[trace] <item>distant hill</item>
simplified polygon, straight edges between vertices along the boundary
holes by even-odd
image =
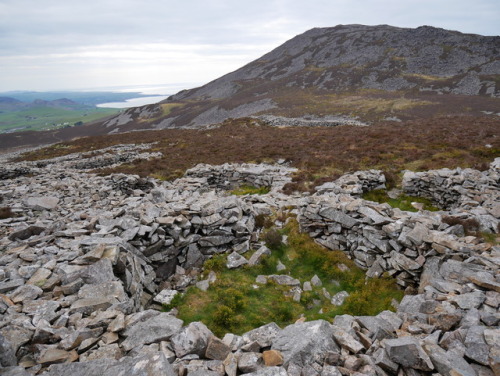
[[[258,59],[201,87],[182,91],[157,104],[128,109],[104,122],[73,130],[61,130],[51,134],[47,139],[66,139],[79,136],[116,133],[144,129],[195,128],[222,122],[227,119],[267,115],[280,117],[280,125],[303,124],[303,119],[346,119],[344,123],[361,122],[367,124],[386,122],[404,122],[450,115],[487,116],[500,120],[500,37],[468,34],[426,26],[413,29],[388,26],[340,25],[329,28],[315,28],[295,37]],[[13,139],[5,143],[21,144],[23,139]]]
[[[195,127],[222,121],[227,118],[263,114],[269,114],[293,117],[308,115],[339,115],[356,117],[368,122],[387,120],[404,120],[433,117],[437,115],[463,113],[469,115],[480,115],[497,112],[500,107],[500,38],[461,33],[427,26],[411,29],[388,26],[339,25],[331,28],[315,28],[293,38],[269,53],[237,70],[198,88],[179,92],[160,104],[147,106],[140,110],[132,109],[107,122],[108,127],[123,130],[141,128]]]

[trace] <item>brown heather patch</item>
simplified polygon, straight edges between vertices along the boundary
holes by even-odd
[[[197,130],[183,129],[172,129],[157,131],[147,131],[83,138],[57,145],[25,155],[24,159],[33,160],[84,151],[95,150],[116,144],[157,142],[151,150],[163,152],[163,158],[147,161],[142,160],[113,169],[101,170],[101,174],[120,172],[171,179],[181,176],[185,171],[199,163],[214,164],[252,162],[271,162],[283,157],[300,170],[295,179],[297,185],[290,190],[307,190],[321,182],[351,171],[374,168],[384,170],[394,183],[402,169],[421,170],[444,168],[469,167],[485,169],[494,158],[500,156],[500,119],[458,116],[396,123],[388,123],[365,127],[344,126],[340,127],[272,127],[255,125],[255,119],[228,120],[218,128]]]

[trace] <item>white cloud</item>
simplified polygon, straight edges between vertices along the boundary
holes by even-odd
[[[472,3],[468,0],[422,0],[415,2],[396,0],[313,0],[307,2],[295,0],[256,0],[244,3],[226,0],[192,0],[181,2],[170,0],[43,0],[0,0],[0,71],[2,75],[0,90],[19,89],[79,88],[89,86],[132,85],[147,83],[206,82],[235,69],[264,54],[294,36],[311,28],[353,23],[371,24],[388,24],[405,27],[415,27],[425,24],[462,31],[498,36],[500,29],[500,8],[495,0],[477,0]]]

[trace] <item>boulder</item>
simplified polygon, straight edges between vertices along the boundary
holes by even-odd
[[[314,362],[322,364],[328,352],[339,352],[340,350],[333,339],[333,326],[324,320],[316,320],[316,321],[296,323],[288,326],[279,333],[273,341],[272,350],[280,351],[283,355],[285,368],[290,364],[294,364],[300,367],[303,367]]]
[[[272,343],[281,330],[281,329],[276,323],[272,322],[258,328],[252,330],[242,335],[242,338],[245,343],[257,342],[261,348],[267,347],[271,346]]]
[[[205,353],[205,358],[209,359],[218,360],[225,360],[227,356],[231,351],[231,350],[223,341],[218,338],[213,336],[214,337],[210,337]]]
[[[0,333],[0,368],[5,367],[15,366],[17,364],[17,360],[15,354],[15,350],[8,340]]]
[[[181,320],[166,313],[162,313],[149,318],[144,321],[140,321],[127,328],[126,331],[122,333],[126,338],[121,345],[125,351],[129,351],[135,347],[138,347],[142,345],[164,341],[169,339],[180,331],[183,323]]]
[[[214,337],[214,334],[206,326],[206,325],[200,322],[193,322],[180,330],[170,339],[174,350],[177,357],[181,358],[186,355],[193,354],[203,357],[206,352],[210,338]]]
[[[263,257],[267,255],[271,255],[271,251],[266,246],[262,246],[252,255],[248,261],[249,266],[254,266],[260,263]]]
[[[406,368],[412,368],[427,372],[432,371],[434,367],[430,359],[420,345],[418,339],[411,337],[400,337],[402,338],[388,339],[384,342],[386,352],[392,361]]]

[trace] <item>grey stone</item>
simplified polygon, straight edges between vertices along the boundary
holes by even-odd
[[[192,322],[174,335],[171,339],[172,345],[177,357],[181,358],[189,354],[195,354],[199,356],[204,356],[210,339],[214,335],[206,326],[206,325],[200,322]]]
[[[322,286],[322,282],[321,281],[317,275],[314,275],[311,280],[311,282],[310,282],[313,286],[318,287]]]
[[[383,348],[379,348],[373,355],[374,360],[375,364],[381,368],[385,371],[390,373],[391,374],[396,374],[398,370],[399,366],[399,365],[391,360],[387,354],[387,353]]]
[[[248,261],[249,266],[254,266],[260,263],[263,257],[271,255],[271,251],[266,246],[262,246],[252,255]]]
[[[465,361],[461,355],[453,351],[446,351],[437,345],[433,344],[424,344],[423,347],[429,356],[437,371],[444,376],[453,376],[457,375],[466,376],[473,376],[477,374],[472,367]]]
[[[52,365],[44,375],[49,376],[65,376],[69,375],[76,376],[88,376],[93,375],[114,376],[118,375],[123,376],[156,376],[160,375],[167,376],[177,376],[170,364],[162,353],[148,354],[137,357],[124,357],[117,361],[109,359],[100,359],[78,363]]]
[[[168,289],[164,289],[152,299],[159,304],[169,305],[177,294],[179,294],[177,290]]]
[[[428,237],[429,233],[429,229],[421,223],[417,223],[413,229],[408,233],[407,232],[406,237],[416,245],[418,246],[422,244]]]
[[[320,376],[342,376],[341,372],[340,372],[336,366],[330,365],[325,365],[322,370]]]
[[[364,346],[350,334],[345,330],[337,326],[333,325],[332,327],[333,331],[333,336],[335,340],[341,347],[346,349],[352,353],[356,354],[362,350],[364,350]]]
[[[10,281],[4,282],[0,282],[0,293],[5,293],[15,289],[21,286],[25,283],[24,279],[15,279]]]
[[[273,341],[280,332],[281,329],[276,323],[272,322],[258,328],[252,330],[242,335],[243,341],[246,343],[254,342],[254,341],[258,343],[261,348],[267,347],[271,345]]]
[[[336,306],[340,306],[344,303],[345,299],[349,296],[349,293],[346,291],[342,291],[340,292],[335,294],[331,299],[331,304],[335,305]]]
[[[111,281],[98,284],[92,284],[84,285],[78,292],[78,297],[81,299],[97,299],[101,298],[116,299],[121,302],[126,300],[128,298],[124,290],[121,282],[115,281]]]
[[[33,300],[37,298],[43,293],[42,289],[36,286],[32,285],[23,285],[10,294],[10,296],[11,300],[15,303],[19,303],[28,300]]]
[[[465,344],[466,348],[465,356],[470,359],[471,359],[480,364],[484,365],[488,365],[489,363],[488,359],[489,355],[489,347],[485,340],[484,335],[485,327],[480,325],[476,326],[473,326],[468,329],[464,344]]]
[[[227,265],[226,263],[227,268],[232,269],[240,267],[244,265],[248,264],[248,260],[237,252],[233,252],[228,256],[227,261]]]
[[[343,212],[330,207],[326,207],[328,208],[321,209],[319,212],[320,215],[325,218],[339,223],[343,226],[349,228],[351,228],[359,223],[358,220],[355,219],[348,215],[343,213]]]
[[[287,275],[271,275],[267,276],[268,280],[271,280],[280,285],[295,286],[300,286],[300,282],[299,280]]]
[[[118,300],[111,298],[100,297],[98,298],[94,298],[78,299],[71,305],[70,309],[70,313],[74,313],[76,312],[81,313],[84,315],[89,315],[93,312],[100,310],[105,310],[110,307],[114,304],[118,303]]]
[[[484,293],[480,291],[476,291],[474,292],[457,295],[450,297],[450,300],[454,302],[462,309],[469,310],[475,308],[479,308],[481,304],[485,301],[486,297]]]
[[[239,356],[238,363],[238,368],[241,372],[246,374],[258,371],[261,367],[265,366],[262,358],[262,354],[255,352],[244,352]]]
[[[17,365],[17,360],[15,354],[15,350],[9,341],[0,333],[0,369],[3,367],[8,367]],[[1,374],[1,369],[0,372]]]
[[[225,360],[227,356],[232,350],[221,340],[216,337],[210,337],[205,353],[205,358],[209,359],[218,360]]]
[[[24,367],[20,366],[11,366],[4,368],[0,368],[1,375],[4,376],[32,376],[32,374],[26,371]]]
[[[276,268],[278,272],[281,271],[282,271],[286,270],[286,266],[279,260],[278,259],[277,267],[278,268]]]
[[[14,324],[15,325],[9,325],[0,329],[0,335],[3,336],[4,346],[7,348],[11,348],[14,354],[16,354],[20,347],[25,344],[29,342],[33,337],[34,331]]]
[[[288,374],[286,370],[282,367],[272,366],[274,367],[266,367],[258,370],[254,372],[244,374],[247,376],[288,376]]]
[[[30,197],[25,200],[24,203],[26,206],[35,210],[51,210],[56,208],[58,203],[59,203],[59,199],[57,197],[51,196],[47,196],[45,197]]]
[[[291,364],[295,364],[300,367],[310,364],[314,362],[322,363],[327,353],[340,351],[333,339],[333,330],[332,325],[323,320],[315,320],[317,321],[297,323],[288,326],[281,331],[274,340],[271,349],[280,351],[284,358],[284,366]]]
[[[127,328],[125,332],[121,333],[127,338],[122,342],[122,346],[125,351],[129,351],[133,348],[146,344],[155,343],[169,339],[180,331],[183,323],[182,320],[176,318],[166,313],[161,313],[144,321],[138,322]]]
[[[389,357],[392,361],[401,365],[406,368],[412,368],[424,371],[432,371],[434,367],[430,359],[420,345],[418,339],[411,337],[400,337],[402,338],[390,339],[385,340],[385,348]]]

